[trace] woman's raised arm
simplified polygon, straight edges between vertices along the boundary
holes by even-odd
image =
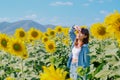
[[[73,42],[75,40],[76,36],[74,32],[75,32],[75,28],[73,27],[76,25],[74,25],[70,28],[69,32],[70,38],[72,41]]]

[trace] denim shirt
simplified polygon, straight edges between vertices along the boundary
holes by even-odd
[[[88,44],[84,44],[81,48],[81,50],[78,57],[78,66],[82,66],[84,68],[88,67],[90,64],[90,58],[89,54],[88,56],[89,52]],[[69,34],[72,41],[72,43],[71,50],[74,46],[74,41],[76,37],[75,32],[74,34],[75,30],[73,25],[70,29]],[[69,56],[69,58],[67,62],[67,66],[69,69],[72,61],[72,55],[73,57],[72,53],[72,51]]]

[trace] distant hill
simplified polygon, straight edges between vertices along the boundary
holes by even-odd
[[[47,24],[49,25],[45,25],[44,24],[45,28],[49,28],[47,27],[54,29],[55,27],[55,25]]]
[[[32,26],[33,27],[42,31],[43,32],[45,32],[48,27],[53,28],[56,26],[52,25],[43,25],[31,20],[20,20],[22,21],[12,22],[14,23],[5,22],[1,22],[0,25],[0,32],[2,33],[13,34],[14,33],[16,29],[21,27],[25,29],[25,30],[29,30]]]

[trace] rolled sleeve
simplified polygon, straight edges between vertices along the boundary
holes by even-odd
[[[74,32],[75,32],[74,25],[70,28],[69,32],[70,38],[72,41],[73,42],[75,40],[76,36]]]

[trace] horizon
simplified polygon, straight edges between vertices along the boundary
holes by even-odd
[[[116,0],[73,0],[53,0],[49,1],[49,0],[44,1],[38,0],[34,1],[24,0],[24,1],[22,0],[18,1],[14,0],[8,1],[9,0],[5,0],[0,2],[2,3],[0,6],[1,13],[0,18],[0,22],[11,22],[9,23],[16,22],[22,20],[32,20],[39,23],[43,25],[51,24],[54,25],[71,26],[75,24],[78,25],[84,25],[89,26],[94,23],[99,22],[103,22],[105,17],[106,16],[111,13],[113,13],[116,9],[119,13],[120,11],[120,7],[119,3],[120,1]]]

